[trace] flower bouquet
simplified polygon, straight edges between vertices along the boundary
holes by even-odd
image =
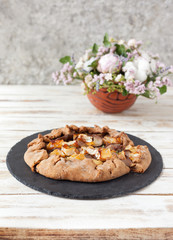
[[[108,34],[105,34],[102,45],[97,45],[95,42],[92,47],[86,50],[84,55],[79,60],[76,64],[73,56],[66,56],[60,59],[60,61],[63,65],[61,70],[53,73],[52,76],[56,84],[62,82],[66,85],[78,80],[82,81],[82,86],[89,99],[96,107],[105,112],[120,112],[130,107],[135,101],[137,96],[141,96],[153,99],[156,99],[167,91],[167,87],[171,85],[171,81],[168,77],[169,74],[173,73],[173,66],[167,67],[159,61],[159,57],[143,50],[142,47],[142,42],[131,39],[127,42],[123,40],[117,40],[108,37]]]

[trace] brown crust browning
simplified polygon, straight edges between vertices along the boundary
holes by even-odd
[[[68,125],[63,128],[55,129],[50,133],[43,136],[39,134],[37,138],[32,141],[28,144],[28,148],[24,155],[24,159],[28,166],[34,171],[49,178],[75,181],[90,182],[94,182],[105,181],[119,177],[131,171],[129,170],[142,173],[147,169],[151,162],[151,156],[149,151],[146,146],[139,146],[139,150],[141,151],[140,159],[136,162],[132,161],[134,166],[131,168],[128,166],[115,155],[113,160],[108,159],[100,165],[95,164],[91,157],[87,157],[83,160],[76,159],[76,158],[68,160],[64,157],[59,158],[55,155],[50,155],[46,149],[46,143],[50,142],[51,140],[65,136],[69,136],[73,134],[85,133],[86,134],[102,134],[102,136],[107,135],[111,137],[118,137],[122,141],[123,149],[128,145],[134,146],[133,142],[129,138],[124,132],[119,132],[106,126],[102,128],[96,125],[95,124],[94,128],[84,126],[78,127],[74,125],[68,126]]]
[[[65,127],[52,130],[51,133],[44,135],[44,140],[45,142],[49,142],[51,140],[59,137],[63,135],[67,135],[77,133],[84,133],[95,134],[101,133],[99,134],[105,133],[105,134],[107,133],[111,135],[109,136],[114,136],[120,133],[115,130],[111,129],[110,128],[106,126],[102,127],[102,128],[96,125],[93,127],[82,126],[78,127],[74,125],[69,125],[71,126],[66,125]]]
[[[129,172],[130,170],[125,164],[118,159],[114,159],[113,161],[109,160],[105,161],[102,165],[96,166],[92,160],[90,159],[79,160],[75,159],[72,161],[66,161],[66,160],[62,158],[62,159],[58,161],[55,160],[54,156],[52,156],[47,159],[42,161],[37,165],[36,170],[39,173],[47,177],[55,179],[69,180],[73,181],[90,182],[96,182],[105,181],[119,177]]]

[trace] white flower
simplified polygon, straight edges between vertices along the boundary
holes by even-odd
[[[86,50],[84,56],[82,57],[83,61],[84,62],[88,60],[90,58],[91,54],[91,49],[87,49],[89,50]]]
[[[133,79],[141,81],[139,82],[144,82],[147,78],[147,76],[151,73],[150,64],[148,60],[148,55],[146,54],[141,56],[140,56],[137,58],[132,62],[127,62],[123,68],[123,70],[125,73],[125,77],[127,80],[131,80]]]
[[[116,40],[112,37],[110,37],[109,40],[111,43],[114,43],[115,41]]]
[[[142,43],[142,41],[137,41],[134,39],[130,39],[127,44],[128,47],[133,48],[131,49],[138,48]]]
[[[83,68],[83,64],[84,64],[82,59],[81,57],[75,67],[76,69],[80,69]]]
[[[93,68],[88,66],[91,65],[92,63],[93,62],[97,59],[93,57],[90,58],[90,59],[83,64],[83,68],[86,72],[90,72]]]
[[[126,72],[125,73],[125,79],[129,81],[133,81],[135,77],[133,73],[133,72],[128,71]]]
[[[116,78],[115,77],[115,81],[118,81],[116,82],[121,81],[122,74],[118,74]]]
[[[133,48],[137,47],[137,41],[134,39],[130,39],[127,44],[129,47],[133,47]]]
[[[142,50],[140,52],[142,58],[143,58],[149,62],[151,59],[150,55],[146,52]]]
[[[120,45],[122,45],[126,42],[125,41],[121,39],[121,40],[118,41],[119,46]]]
[[[85,81],[87,84],[92,81],[92,76],[90,74],[85,77]]]
[[[149,71],[150,69],[150,65],[148,61],[142,57],[140,57],[133,62],[136,64],[137,68],[142,70]]]
[[[152,72],[155,72],[156,70],[156,60],[155,59],[151,59],[150,67]]]
[[[123,68],[123,71],[127,72],[126,71],[134,72],[135,73],[136,72],[136,68],[134,64],[134,62],[130,61],[128,62],[127,62]]]
[[[135,79],[141,81],[139,82],[143,82],[147,79],[147,75],[145,71],[138,70],[135,76]]]
[[[137,70],[133,62],[129,61],[131,62],[127,62],[123,68],[123,70],[125,73],[125,78],[130,81],[134,79],[135,77],[135,73],[136,75]]]
[[[90,89],[92,89],[94,85],[94,83],[92,82],[90,82],[87,84]]]
[[[112,80],[112,74],[110,73],[105,74],[104,76],[107,81]]]
[[[83,69],[85,64],[86,67],[86,63],[87,63],[89,58],[91,54],[91,49],[88,50],[86,50],[84,55],[81,57],[80,58],[78,62],[75,67],[77,69]]]
[[[134,63],[136,66],[137,70],[135,75],[135,79],[140,81],[141,82],[145,81],[147,78],[147,77],[150,73],[150,65],[148,61],[144,58],[142,57],[138,57],[140,58],[135,59]]]

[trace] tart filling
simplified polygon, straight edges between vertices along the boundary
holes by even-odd
[[[130,145],[123,147],[123,142],[120,136],[114,137],[107,136],[102,137],[101,135],[73,134],[73,140],[65,141],[59,138],[52,140],[46,145],[46,149],[47,149],[50,155],[55,155],[59,158],[63,157],[67,160],[77,159],[82,160],[89,158],[97,165],[103,164],[106,160],[111,159],[118,158],[124,162],[128,167],[133,167],[135,162],[140,162],[141,155],[141,151],[140,147],[136,146]]]

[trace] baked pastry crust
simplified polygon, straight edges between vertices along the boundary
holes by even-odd
[[[124,132],[119,132],[106,126],[102,127],[102,128],[96,125],[93,127],[88,127],[84,126],[78,127],[74,125],[66,125],[65,127],[52,130],[50,133],[43,136],[40,133],[37,138],[32,141],[28,144],[28,148],[24,155],[24,159],[28,166],[34,171],[49,178],[56,179],[76,181],[87,182],[98,182],[105,181],[117,178],[130,172],[131,171],[142,173],[148,168],[151,162],[151,155],[147,147],[148,146],[134,146],[134,144]]]

